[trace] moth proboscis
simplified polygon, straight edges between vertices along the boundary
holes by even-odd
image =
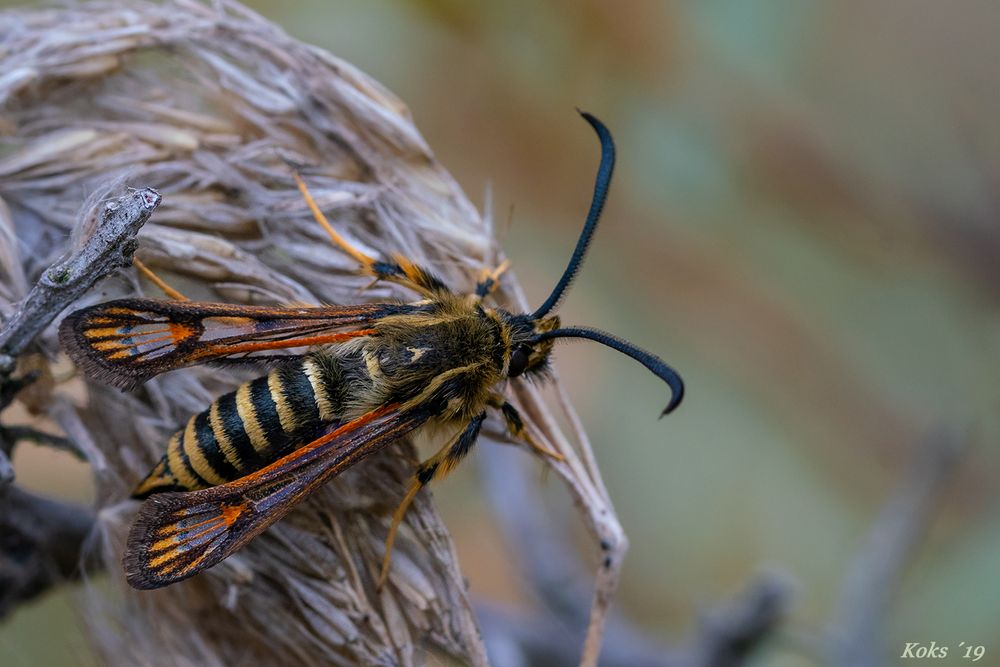
[[[678,406],[685,390],[680,376],[660,358],[610,334],[587,327],[562,327],[557,315],[551,315],[578,272],[596,229],[612,177],[616,150],[609,130],[592,115],[581,112],[601,140],[601,159],[588,216],[566,270],[544,303],[532,313],[515,313],[485,303],[500,282],[506,263],[484,275],[470,294],[456,293],[433,273],[402,256],[376,260],[355,248],[329,224],[296,171],[294,178],[318,222],[324,226],[335,245],[357,261],[363,274],[402,285],[420,296],[415,302],[308,307],[244,306],[202,302],[132,298],[108,302],[73,312],[61,322],[60,339],[73,360],[91,377],[123,389],[133,388],[157,374],[195,364],[267,361],[272,370],[213,401],[170,438],[165,455],[132,493],[144,501],[128,537],[124,559],[126,580],[137,589],[158,588],[190,577],[224,559],[283,516],[322,483],[407,434],[430,423],[451,427],[456,433],[431,457],[420,464],[390,526],[378,586],[385,584],[394,535],[412,499],[425,485],[446,475],[471,451],[489,410],[500,413],[511,435],[552,456],[531,439],[518,412],[499,389],[509,378],[544,379],[555,340],[585,337],[632,357],[669,385],[672,395],[661,417]],[[309,347],[305,354],[287,354],[277,351]]]

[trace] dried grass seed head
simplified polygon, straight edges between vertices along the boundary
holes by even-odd
[[[88,194],[98,202],[120,191],[121,184],[156,187],[165,197],[160,209],[141,234],[140,258],[193,298],[248,302],[344,303],[406,296],[385,283],[361,295],[367,279],[355,275],[352,260],[331,249],[295,188],[286,161],[302,164],[312,192],[339,229],[365,250],[384,256],[402,250],[452,284],[472,286],[479,271],[499,261],[487,221],[480,217],[416,131],[402,102],[352,66],[316,48],[304,45],[235,2],[178,0],[161,3],[132,0],[0,13],[0,128],[0,270],[4,273],[0,309],[7,313],[40,271],[62,252]],[[327,486],[298,511],[224,564],[192,581],[149,596],[118,589],[110,599],[95,591],[88,599],[97,644],[105,664],[144,664],[161,655],[178,664],[227,665],[249,660],[269,664],[409,664],[420,661],[426,644],[479,665],[486,658],[450,539],[426,496],[420,497],[407,518],[408,538],[400,543],[389,591],[376,596],[370,584],[382,550],[386,517],[413,468],[407,457],[379,456]],[[244,376],[236,371],[196,368],[163,376],[130,395],[89,383],[87,405],[77,409],[60,393],[52,399],[56,418],[75,440],[87,441],[97,476],[103,531],[100,542],[114,583],[120,587],[118,559],[131,511],[119,501],[162,452],[166,435]],[[514,392],[542,440],[572,456],[559,470],[580,504],[595,535],[621,549],[626,545],[577,422],[569,414],[585,456],[579,460],[534,388],[520,386]],[[90,295],[92,302],[142,291],[131,272]],[[598,585],[598,622],[615,586],[611,577]],[[524,310],[524,299],[510,278],[499,297]],[[42,341],[53,352],[53,335]]]

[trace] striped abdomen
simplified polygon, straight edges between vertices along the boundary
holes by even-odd
[[[323,426],[337,420],[342,411],[344,395],[340,360],[329,355],[311,354],[293,363],[275,369],[265,376],[243,384],[238,389],[215,400],[208,409],[192,417],[185,426],[170,438],[165,456],[133,492],[133,497],[141,498],[160,491],[201,489],[232,481],[258,470],[318,436]]]

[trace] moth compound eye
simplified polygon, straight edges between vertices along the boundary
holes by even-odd
[[[508,377],[516,377],[520,375],[526,370],[531,353],[531,349],[525,345],[520,345],[511,352],[508,373]]]

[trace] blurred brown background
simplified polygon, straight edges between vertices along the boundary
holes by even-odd
[[[488,209],[533,303],[543,300],[564,266],[585,214],[598,156],[596,140],[573,106],[592,111],[613,130],[620,154],[615,184],[592,254],[561,311],[564,321],[603,327],[661,354],[688,383],[687,402],[675,415],[656,421],[668,392],[628,359],[584,342],[559,346],[557,365],[593,440],[605,478],[632,544],[618,606],[651,636],[668,641],[689,636],[700,609],[731,595],[762,569],[783,571],[798,583],[789,625],[760,655],[757,665],[811,664],[808,640],[829,621],[847,566],[920,443],[941,426],[967,430],[971,446],[931,518],[931,530],[913,555],[888,625],[890,647],[913,641],[985,644],[984,664],[1000,664],[1000,504],[998,500],[1000,408],[1000,81],[996,37],[1000,8],[989,3],[760,1],[756,2],[463,2],[459,0],[306,1],[287,3],[256,0],[249,4],[299,38],[326,48],[377,78],[405,100],[429,143],[475,203]],[[467,465],[435,491],[475,593],[516,604],[530,604],[479,492],[475,465]],[[0,628],[0,661],[5,665],[92,665],[64,593],[24,608]],[[53,452],[22,446],[15,463],[21,484],[65,497],[87,497],[86,471]],[[569,503],[554,477],[545,488],[556,506]],[[578,530],[580,551],[591,558],[589,539]]]

